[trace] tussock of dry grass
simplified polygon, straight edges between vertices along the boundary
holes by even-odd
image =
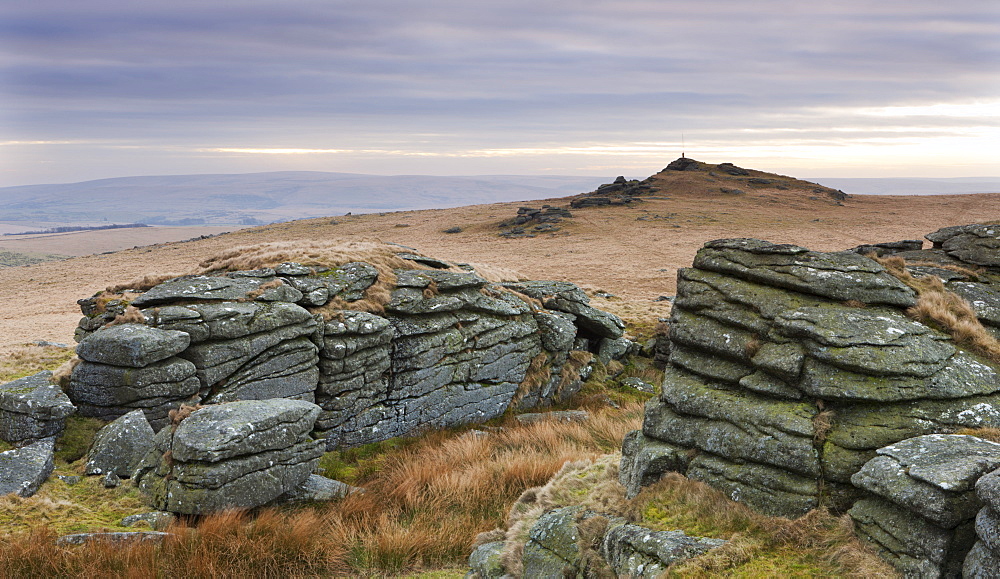
[[[272,267],[288,262],[295,262],[306,266],[325,267],[335,267],[357,261],[364,261],[380,269],[385,268],[391,273],[392,269],[418,267],[417,263],[404,260],[396,255],[401,248],[373,240],[362,240],[346,242],[312,242],[290,241],[265,243],[257,245],[237,247],[205,259],[199,265],[202,269],[201,273],[211,273],[221,271],[250,270]]]
[[[51,382],[65,391],[69,386],[72,373],[76,366],[80,364],[82,360],[74,354],[71,358],[56,368],[53,372]]]
[[[641,523],[664,529],[683,528],[689,534],[728,539],[728,543],[701,556],[669,567],[670,576],[695,577],[742,576],[753,577],[788,576],[793,572],[803,573],[807,576],[828,576],[870,578],[898,576],[896,572],[855,537],[850,516],[835,517],[822,509],[815,510],[796,520],[766,516],[756,512],[742,504],[731,501],[722,493],[702,483],[690,480],[676,473],[668,473],[659,482],[644,489],[635,500],[643,518]]]
[[[146,319],[143,313],[136,307],[130,305],[121,313],[116,315],[113,320],[103,326],[106,327],[132,323],[139,324],[146,324]]]
[[[906,261],[897,255],[883,258],[873,258],[885,267],[887,271],[918,292],[917,304],[907,310],[907,314],[919,321],[937,326],[951,335],[956,342],[1000,364],[1000,343],[979,321],[971,304],[953,292],[948,291],[941,279],[935,276],[914,277],[906,269]]]
[[[630,510],[622,487],[618,481],[618,464],[621,458],[620,454],[609,454],[598,458],[579,460],[565,463],[554,476],[543,485],[525,490],[511,508],[506,521],[505,544],[501,559],[508,573],[518,577],[523,573],[522,554],[530,529],[541,515],[555,508],[578,505],[600,513],[628,515]],[[498,535],[499,529],[477,537],[476,543],[481,544]]]
[[[64,348],[53,346],[41,346],[33,344],[29,344],[12,348],[0,354],[0,384],[19,378],[35,374],[41,371],[60,365],[71,359],[74,354],[73,348]]]
[[[470,550],[469,543],[477,534],[502,524],[511,503],[527,488],[544,484],[568,461],[589,460],[616,449],[625,433],[641,424],[641,406],[635,404],[620,411],[597,412],[585,423],[545,422],[521,426],[514,418],[504,423],[504,429],[485,437],[435,431],[383,456],[372,467],[350,482],[367,490],[333,503],[289,509],[263,509],[258,515],[223,513],[205,517],[196,524],[182,521],[170,529],[171,538],[161,546],[137,544],[111,548],[96,543],[67,549],[53,546],[54,533],[40,528],[29,534],[11,537],[0,546],[0,576],[130,576],[134,577],[305,576],[357,576],[390,575],[427,566],[463,566]]]
[[[183,274],[171,273],[170,274],[146,275],[140,278],[133,279],[132,281],[107,287],[105,292],[109,294],[121,294],[125,292],[141,292],[146,291],[159,284],[182,275]]]

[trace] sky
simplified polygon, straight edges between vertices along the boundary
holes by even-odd
[[[126,0],[33,0],[0,3],[0,186],[71,182],[119,176],[305,170],[385,174],[473,175],[480,174],[623,175],[642,178],[656,172],[681,154],[711,163],[724,162],[796,176],[863,177],[957,177],[1000,176],[1000,3],[996,0],[840,0],[832,2],[717,0],[420,0],[172,0],[163,3]]]

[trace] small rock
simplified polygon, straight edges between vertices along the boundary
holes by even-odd
[[[85,474],[97,474],[112,473],[120,477],[128,477],[148,450],[152,447],[154,432],[141,409],[137,409],[115,420],[99,430],[88,453],[85,469]]]
[[[56,545],[80,545],[94,541],[102,541],[114,543],[120,543],[136,541],[147,542],[145,541],[159,542],[163,541],[170,534],[164,532],[152,531],[139,531],[135,532],[120,532],[86,533],[67,535],[61,537],[56,540]]]
[[[364,492],[361,488],[352,486],[345,483],[316,474],[312,474],[299,487],[277,499],[276,503],[311,501],[325,501],[342,498],[356,492]]]
[[[69,476],[63,475],[57,475],[57,477],[68,485],[72,486],[79,483],[82,478],[79,476],[73,475]]]
[[[460,233],[463,231],[461,227],[453,227],[446,229],[442,232],[452,234]]]
[[[108,472],[105,476],[102,481],[104,488],[116,488],[121,484],[121,479],[113,472]]]

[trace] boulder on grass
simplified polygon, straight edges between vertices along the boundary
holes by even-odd
[[[298,400],[273,399],[260,401],[248,400],[208,406],[195,411],[173,428],[165,428],[156,435],[153,448],[147,453],[134,473],[136,483],[146,496],[147,503],[155,509],[181,514],[203,514],[231,508],[252,508],[264,505],[302,485],[314,471],[323,452],[323,442],[311,439],[310,434],[321,409],[313,403]]]
[[[31,497],[48,478],[54,468],[53,456],[54,452],[54,437],[44,439],[24,447],[7,451],[0,453],[0,495],[15,493],[22,497]]]

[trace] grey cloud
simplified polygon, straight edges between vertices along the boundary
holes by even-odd
[[[127,2],[123,0],[33,0],[0,7],[0,120],[12,139],[73,138],[151,140],[179,145],[210,144],[215,140],[255,138],[255,142],[372,143],[396,132],[398,142],[414,141],[405,133],[450,132],[454,148],[569,139],[653,138],[665,131],[780,126],[819,129],[818,124],[851,121],[811,113],[816,107],[863,106],[996,97],[1000,74],[1000,4],[980,0],[807,3],[780,1],[709,0],[697,2],[563,0],[475,2],[448,0],[355,2],[343,0]]]

